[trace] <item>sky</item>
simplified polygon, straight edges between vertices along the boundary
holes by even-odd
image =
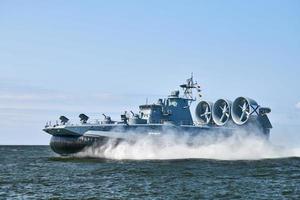
[[[246,96],[255,99],[259,104],[272,108],[272,112],[269,116],[274,127],[271,133],[271,139],[276,142],[297,146],[300,142],[300,1],[294,0],[279,1],[273,0],[258,1],[260,0],[242,1],[237,0],[187,1],[130,1],[73,1],[69,0],[31,1],[0,0],[0,144],[49,144],[50,136],[41,131],[48,120],[57,120],[60,115],[65,115],[74,121],[78,121],[78,114],[85,113],[92,118],[102,118],[101,114],[106,113],[118,121],[121,113],[126,110],[137,111],[138,105],[147,102],[155,102],[157,98],[166,96],[193,73],[194,77],[202,87],[203,100],[215,101],[220,98],[234,99],[240,96]]]

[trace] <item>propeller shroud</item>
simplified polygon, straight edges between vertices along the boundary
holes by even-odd
[[[249,120],[250,116],[253,111],[258,105],[256,101],[252,99],[244,97],[239,97],[233,102],[231,110],[232,118],[235,123],[239,125],[243,125],[244,124]]]
[[[231,108],[232,102],[228,100],[224,99],[220,99],[216,101],[213,106],[212,115],[214,121],[216,125],[221,126],[225,125],[229,120],[231,115]]]
[[[196,117],[199,123],[203,125],[206,125],[210,123],[212,119],[212,108],[213,104],[211,102],[205,101],[200,101],[197,106],[195,112]]]

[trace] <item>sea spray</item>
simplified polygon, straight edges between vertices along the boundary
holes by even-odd
[[[169,131],[169,132],[162,135],[151,135],[137,136],[134,141],[127,141],[125,140],[117,144],[114,139],[109,140],[105,145],[90,147],[75,155],[81,157],[95,157],[120,160],[123,159],[142,160],[149,159],[182,159],[197,158],[208,159],[231,160],[252,160],[272,158],[293,157],[300,157],[300,149],[290,149],[280,146],[275,145],[265,138],[256,134],[250,134],[246,132],[237,131],[229,136],[225,136],[221,134],[204,134],[192,137],[188,134],[184,134],[173,133]]]

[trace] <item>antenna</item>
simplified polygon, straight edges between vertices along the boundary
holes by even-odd
[[[193,98],[193,89],[196,89],[198,93],[199,97],[201,97],[200,91],[201,93],[200,84],[199,86],[197,82],[194,82],[193,77],[193,73],[191,73],[191,77],[190,78],[186,80],[186,84],[183,84],[179,86],[184,90],[184,96],[191,101],[195,101],[196,99]]]

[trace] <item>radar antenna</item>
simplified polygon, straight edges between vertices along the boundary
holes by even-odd
[[[199,93],[201,92],[200,85],[199,86],[197,82],[194,82],[193,77],[193,73],[192,73],[190,78],[186,80],[186,84],[183,84],[179,86],[184,90],[184,96],[191,101],[195,101],[196,99],[193,98],[193,89],[196,89],[199,97],[203,96]]]

